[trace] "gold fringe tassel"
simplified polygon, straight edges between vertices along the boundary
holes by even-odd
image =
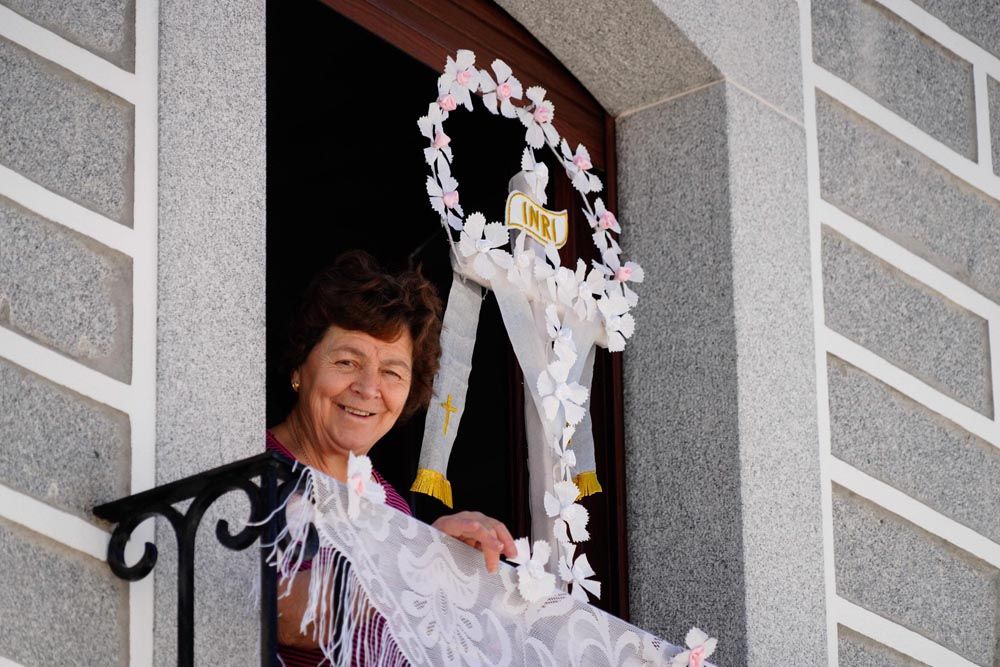
[[[577,499],[578,500],[591,495],[602,492],[603,490],[597,478],[596,471],[585,471],[575,476],[574,481],[580,492],[580,494]]]
[[[441,501],[449,508],[453,508],[452,490],[450,483],[443,474],[435,470],[420,468],[417,472],[416,478],[410,489],[412,491],[429,495]]]

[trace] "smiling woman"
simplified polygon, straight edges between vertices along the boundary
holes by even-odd
[[[439,361],[442,304],[433,286],[414,270],[395,276],[385,273],[370,255],[359,250],[342,254],[332,266],[319,273],[304,294],[301,308],[291,323],[286,367],[296,400],[288,416],[268,432],[267,448],[345,483],[350,455],[363,456],[400,420],[408,418],[428,403]],[[318,665],[323,659],[314,627],[301,627],[309,596],[310,576],[301,576],[280,589],[289,593],[279,600],[279,652],[285,665]],[[474,511],[439,517],[434,527],[483,551],[488,569],[495,572],[501,555],[516,556],[513,539],[504,524]],[[410,507],[379,473],[372,469],[371,481],[384,487],[387,504],[410,515]],[[373,654],[394,652],[390,647],[370,645],[379,641],[377,632],[352,643],[352,650]],[[337,553],[320,554],[319,558],[338,559]],[[336,599],[336,582],[330,587],[331,601]],[[363,664],[362,658],[352,655],[352,664]]]

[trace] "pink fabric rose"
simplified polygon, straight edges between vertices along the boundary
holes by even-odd
[[[512,95],[512,91],[510,83],[505,81],[497,86],[496,93],[497,97],[501,100],[509,99]]]
[[[543,104],[536,107],[533,112],[533,117],[536,122],[541,124],[550,122],[552,118],[552,114],[551,110],[548,106]]]
[[[702,645],[691,650],[689,661],[689,667],[702,667],[704,662],[705,647]]]
[[[455,110],[457,107],[457,103],[455,99],[451,94],[447,94],[438,99],[437,103],[442,110],[450,112]]]
[[[457,71],[456,78],[456,82],[463,86],[467,86],[472,78],[472,72],[468,69]]]
[[[450,142],[450,137],[442,131],[437,131],[432,144],[434,148],[439,149],[446,147]]]
[[[614,280],[621,282],[625,282],[631,279],[632,275],[632,269],[627,266],[622,266],[614,273]]]
[[[584,171],[590,170],[593,166],[590,160],[584,155],[579,154],[574,157],[573,161],[576,166],[580,169]]]
[[[456,191],[451,191],[444,194],[442,199],[446,207],[450,209],[454,209],[458,205],[459,199],[459,193]]]
[[[617,224],[616,216],[610,211],[605,210],[600,216],[599,221],[600,227],[604,230],[613,229]]]

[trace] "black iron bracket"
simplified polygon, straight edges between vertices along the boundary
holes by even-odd
[[[195,538],[203,515],[219,497],[232,491],[242,491],[250,501],[251,513],[247,525],[234,535],[225,519],[218,520],[215,532],[220,543],[232,550],[244,550],[259,540],[262,545],[273,544],[284,527],[284,512],[277,512],[270,520],[265,521],[300,483],[300,474],[287,459],[273,453],[265,453],[235,462],[96,507],[92,510],[96,516],[116,524],[108,548],[108,564],[117,576],[128,581],[137,581],[148,575],[156,564],[158,551],[154,544],[146,542],[142,556],[133,566],[125,562],[125,548],[133,531],[146,519],[157,516],[165,517],[174,529],[178,547],[178,607],[177,664],[181,667],[194,667],[194,570]],[[261,665],[269,667],[276,665],[277,624],[277,573],[266,561],[268,549],[261,549],[260,580],[260,633]],[[183,513],[173,506],[178,503],[194,499]]]

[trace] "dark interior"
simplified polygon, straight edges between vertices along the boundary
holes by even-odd
[[[424,186],[428,171],[422,155],[425,142],[415,123],[436,97],[436,72],[317,2],[271,3],[268,10],[267,355],[268,426],[281,422],[292,405],[288,370],[282,362],[286,325],[310,277],[348,248],[361,248],[375,255],[390,272],[419,266],[445,300],[452,281],[445,233],[428,201]],[[514,528],[526,520],[512,495],[512,467],[525,465],[523,436],[517,437],[520,395],[513,384],[521,381],[494,299],[488,295],[482,311],[469,393],[449,469],[457,510],[474,509],[499,518]],[[453,113],[446,126],[456,152],[454,168],[466,214],[480,210],[491,220],[502,220],[507,181],[519,168],[524,129],[518,122],[483,113]],[[417,468],[424,418],[423,411],[388,434],[370,453],[377,468],[410,502],[422,519],[431,520],[448,508],[430,497],[408,493]]]

